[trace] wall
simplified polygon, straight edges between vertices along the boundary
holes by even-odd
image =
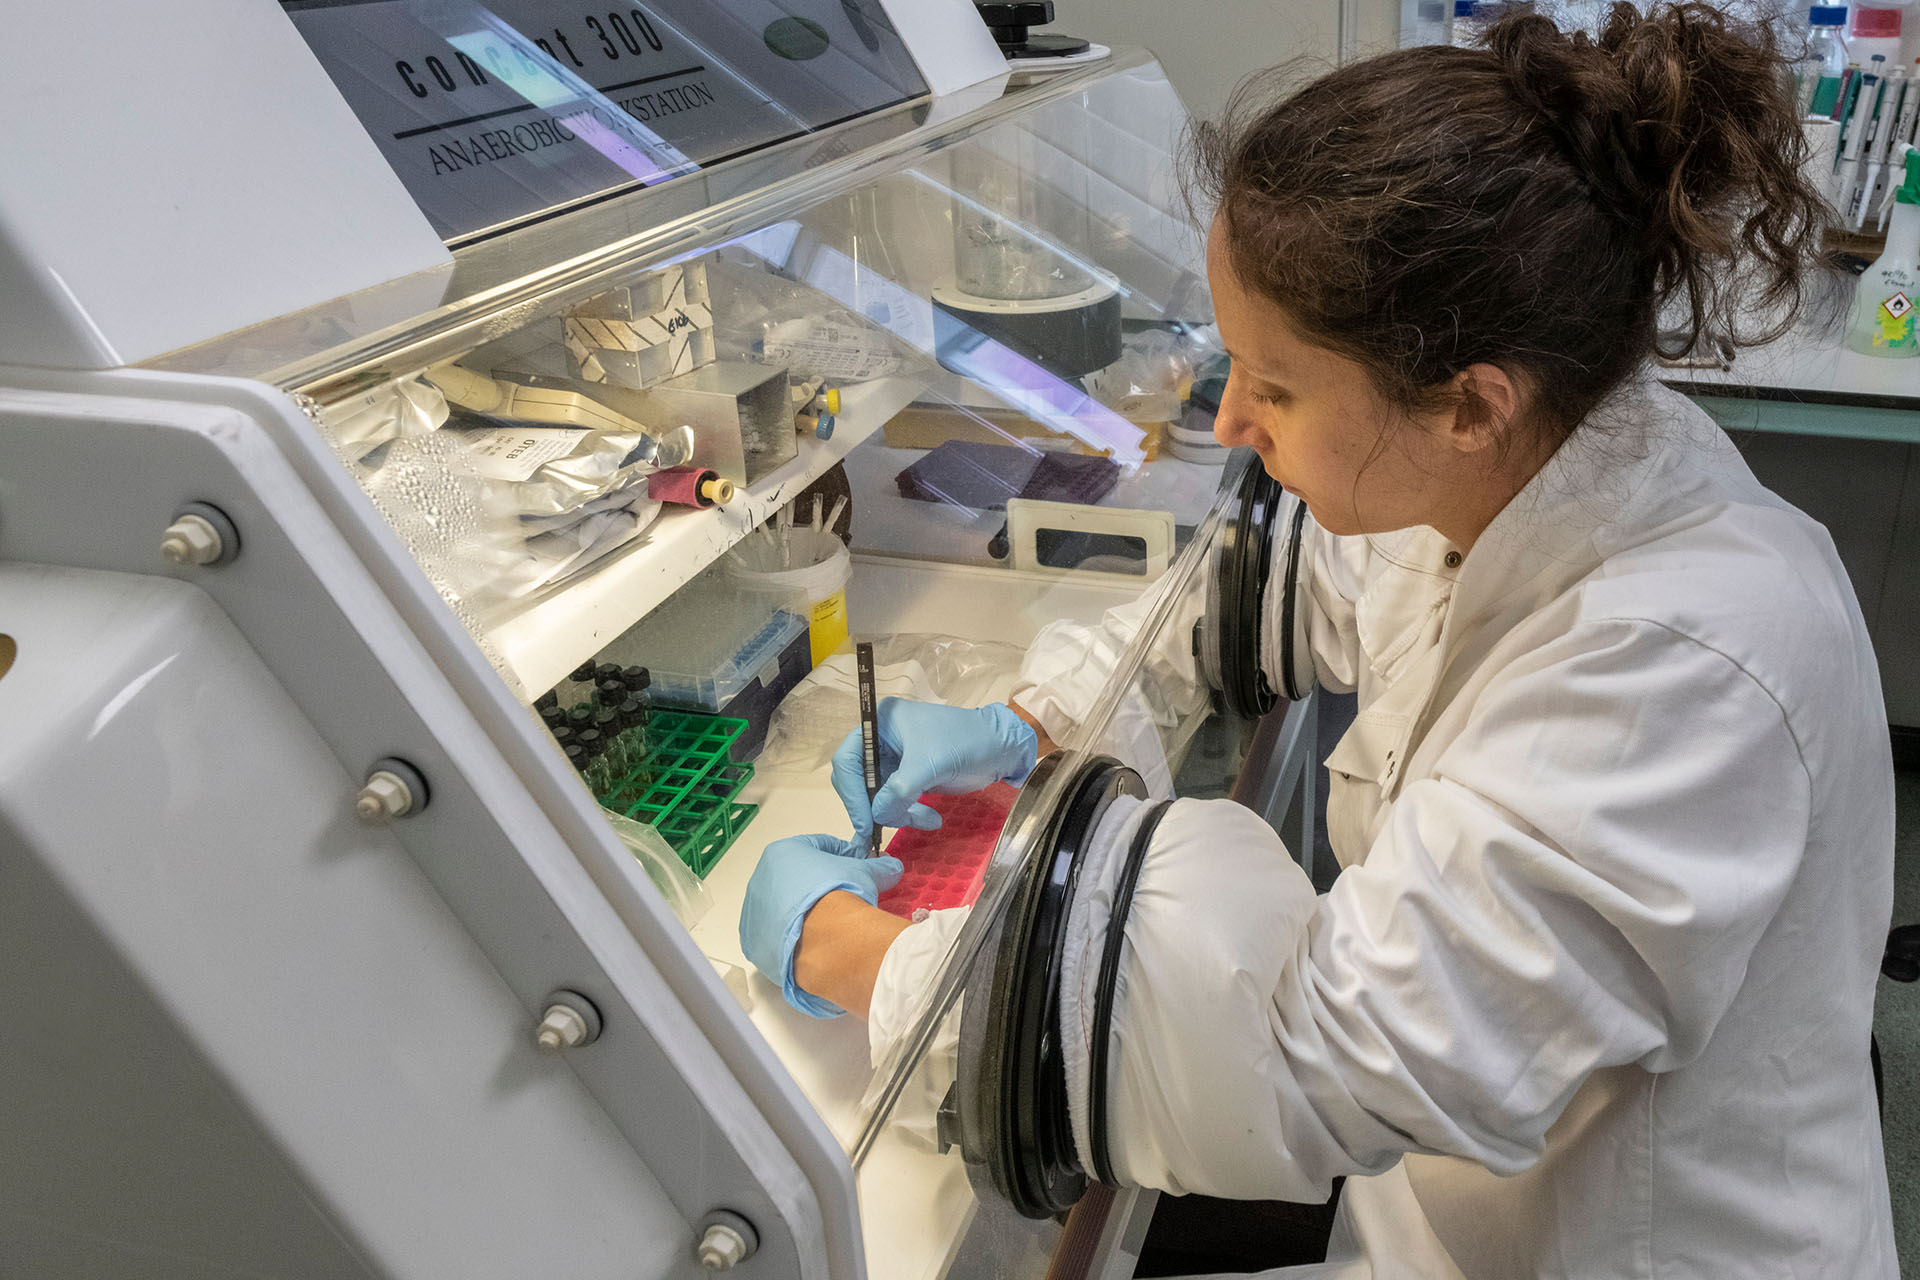
[[[1191,111],[1198,117],[1218,113],[1233,86],[1252,73],[1299,58],[1300,66],[1290,69],[1304,79],[1332,67],[1338,50],[1339,0],[1210,0],[1174,8],[1159,0],[1056,0],[1056,21],[1048,30],[1079,35],[1104,44],[1145,47],[1156,54]],[[1392,46],[1397,34],[1400,0],[1355,0],[1357,49],[1363,54]]]

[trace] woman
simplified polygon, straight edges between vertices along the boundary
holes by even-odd
[[[1675,303],[1684,342],[1741,326],[1740,292],[1792,315],[1819,221],[1776,51],[1701,4],[1641,15],[1617,5],[1597,43],[1531,16],[1502,22],[1483,49],[1414,48],[1341,69],[1240,123],[1201,130],[1197,150],[1217,198],[1207,262],[1222,337],[1235,358],[1215,434],[1251,449],[1312,517],[1273,561],[1298,569],[1296,669],[1269,643],[1266,675],[1359,692],[1359,720],[1330,756],[1329,835],[1344,870],[1319,898],[1262,822],[1228,802],[1175,801],[1154,832],[1132,905],[1109,1051],[1107,1136],[1120,1180],[1185,1194],[1318,1201],[1347,1176],[1330,1258],[1373,1276],[1896,1276],[1868,1044],[1875,971],[1891,906],[1892,786],[1883,704],[1861,614],[1825,531],[1759,486],[1710,419],[1646,374],[1663,304]],[[843,842],[811,836],[768,848],[740,925],[748,955],[802,1007],[823,1015],[913,986],[925,937],[868,905],[898,864],[845,858]],[[869,810],[861,786],[841,787],[855,824],[928,825],[915,796],[1020,778],[1075,718],[1073,699],[1031,684],[1006,705],[971,710],[890,702],[881,720],[891,779]],[[1124,849],[1148,807],[1120,800],[1094,843]],[[1086,1045],[1067,1049],[1077,1144],[1086,1147]],[[1085,1036],[1084,989],[1062,987],[1062,1036]],[[1077,900],[1071,938],[1102,937],[1105,905]]]

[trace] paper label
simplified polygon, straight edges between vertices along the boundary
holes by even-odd
[[[700,354],[709,348],[713,319],[709,306],[688,300],[684,305],[670,306],[641,319],[625,320],[580,316],[569,318],[564,325],[565,342],[580,375],[590,382],[609,382],[637,388],[657,380],[685,373],[704,361]],[[643,361],[621,359],[625,356],[641,356],[657,352],[657,357]]]
[[[873,333],[825,320],[802,319],[778,323],[767,332],[761,354],[766,362],[791,366],[794,370],[835,379],[859,380],[896,373],[904,362]]]
[[[572,451],[586,430],[575,428],[520,427],[497,427],[462,430],[461,435],[469,449],[469,457],[476,470],[489,478],[517,483],[528,480],[541,466]]]
[[[612,5],[543,0],[287,0],[288,16],[441,237],[456,239],[594,194],[635,184],[655,185],[708,164],[922,95],[928,88],[879,0],[650,0]]]

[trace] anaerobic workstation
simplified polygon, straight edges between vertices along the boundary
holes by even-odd
[[[546,0],[203,0],[158,7],[99,1],[14,13],[3,111],[18,122],[0,184],[0,973],[0,1268],[37,1276],[607,1276],[932,1277],[1127,1274],[1152,1198],[1094,1187],[1060,1149],[1065,1119],[1016,1106],[1049,1048],[1003,990],[1047,951],[1028,925],[1035,867],[1057,857],[1093,785],[1222,792],[1251,745],[1241,791],[1280,822],[1310,810],[1311,715],[1277,715],[1254,656],[1271,483],[1209,442],[1207,378],[1218,370],[1199,238],[1177,194],[1180,100],[1147,54],[1046,40],[1052,61],[1011,64],[973,4],[819,0],[575,4]],[[804,1018],[744,962],[735,927],[747,878],[769,840],[847,827],[825,761],[855,720],[851,640],[875,642],[880,691],[978,702],[1002,696],[1043,627],[1090,627],[1128,601],[1149,609],[1065,751],[991,816],[973,916],[912,1023],[881,1045],[859,1020]],[[1220,689],[1208,706],[1169,714],[1140,655],[1168,627]]]
[[[602,7],[554,0],[193,0],[159,7],[88,0],[13,13],[0,107],[15,122],[0,171],[0,1134],[0,1271],[38,1276],[593,1277],[1126,1277],[1153,1197],[1090,1183],[1048,1107],[1045,1008],[1020,1000],[1049,961],[1041,901],[1104,789],[1235,795],[1265,814],[1311,860],[1313,713],[1258,674],[1272,484],[1208,438],[1221,369],[1197,234],[1177,187],[1181,102],[1150,55],[1021,31],[1034,6],[1001,6],[995,31],[966,0],[659,0]],[[856,719],[852,642],[874,643],[880,692],[976,703],[1004,697],[1040,635],[1093,635],[1123,605],[1138,629],[1113,639],[1064,751],[978,820],[973,912],[913,1016],[885,1031],[794,1012],[740,955],[736,920],[759,850],[787,834],[847,830],[826,760]],[[1184,654],[1215,692],[1202,707],[1168,704],[1152,654]],[[1725,370],[1673,374],[1710,402],[1729,385]]]

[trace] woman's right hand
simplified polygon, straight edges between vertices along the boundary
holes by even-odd
[[[861,731],[853,730],[834,753],[831,781],[853,823],[855,847],[865,847],[874,825],[936,829],[942,824],[939,813],[917,801],[924,792],[958,794],[978,790],[998,781],[1021,783],[1032,770],[1040,749],[1035,729],[1005,704],[966,708],[889,697],[877,706],[879,789],[869,804],[865,783]]]

